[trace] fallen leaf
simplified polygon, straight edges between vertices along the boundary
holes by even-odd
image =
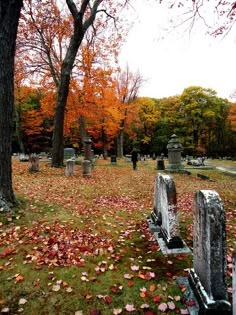
[[[60,290],[60,285],[53,285],[52,287],[52,291],[55,291],[56,292]]]
[[[132,312],[136,310],[137,309],[135,309],[133,304],[128,304],[125,306],[125,310],[129,312]]]
[[[27,300],[24,298],[22,298],[20,299],[18,304],[21,305],[25,305],[23,304],[27,303]]]
[[[123,309],[122,311],[122,308],[117,308],[119,309],[113,309],[113,313],[114,315],[118,315],[122,313]]]
[[[169,302],[167,303],[168,307],[170,310],[174,310],[175,309],[175,305],[174,302],[170,301],[172,302]]]
[[[20,275],[15,278],[16,282],[23,281],[24,279],[24,277]]]
[[[163,311],[161,312],[165,312],[166,311],[168,307],[166,303],[162,303],[158,306],[158,310]]]
[[[157,296],[153,298],[153,301],[156,302],[160,302],[161,299],[160,296]]]
[[[151,284],[149,288],[150,292],[154,292],[156,288],[155,284]]]

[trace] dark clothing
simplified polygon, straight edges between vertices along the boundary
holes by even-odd
[[[137,167],[138,155],[137,151],[133,150],[131,154],[132,154],[132,158],[131,159],[133,163],[133,168],[135,171]]]

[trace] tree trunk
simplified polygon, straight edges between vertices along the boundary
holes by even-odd
[[[56,109],[54,125],[53,141],[52,158],[52,167],[63,167],[64,130],[64,120],[65,112],[69,90],[70,78],[75,60],[78,51],[85,34],[88,28],[92,25],[96,15],[99,4],[104,0],[95,0],[91,10],[90,16],[83,22],[84,17],[85,13],[90,1],[86,0],[82,1],[79,12],[73,0],[66,0],[69,9],[73,17],[74,23],[74,31],[70,39],[69,47],[68,47],[65,58],[62,64],[61,71],[60,80],[57,92]]]
[[[1,0],[0,5],[0,194],[1,208],[8,210],[11,205],[15,203],[15,198],[12,185],[11,147],[12,127],[13,118],[14,94],[14,61],[16,44],[16,40],[18,24],[21,8],[24,5],[22,0],[9,1],[5,0]]]
[[[18,142],[19,148],[20,148],[20,152],[25,154],[25,150],[22,138],[21,124],[20,120],[21,122],[21,111],[19,107],[19,109],[15,107],[15,113],[16,129],[16,134]]]
[[[117,141],[117,156],[120,158],[124,157],[123,156],[123,147],[124,137],[124,133],[123,129],[121,129],[118,134]]]

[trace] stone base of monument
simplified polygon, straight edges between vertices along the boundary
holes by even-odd
[[[184,165],[182,164],[168,164],[166,167],[166,171],[172,173],[183,173],[184,171]]]
[[[182,247],[180,248],[168,248],[168,247],[163,237],[161,236],[160,235],[161,227],[155,223],[153,219],[152,218],[148,218],[147,221],[149,228],[150,234],[151,232],[154,236],[160,247],[161,251],[164,255],[171,254],[192,254],[191,250],[189,248],[182,238],[181,241]]]
[[[192,252],[184,241],[185,240],[182,240],[183,246],[180,248],[168,248],[168,247],[163,237],[160,237],[160,232],[154,232],[154,236],[160,247],[160,249],[163,254],[163,255],[180,254],[192,254]]]
[[[161,227],[159,237],[164,239],[165,242],[169,250],[170,249],[179,248],[183,248],[184,245],[183,242],[182,238],[180,236],[168,237],[168,236],[165,230]]]
[[[199,311],[199,312],[195,314],[208,315],[231,315],[232,313],[232,309],[231,305],[228,301],[224,300],[216,300],[216,301],[210,298],[201,283],[198,276],[197,275],[194,271],[194,269],[190,269],[189,272],[188,281],[190,288],[188,289],[191,289],[198,303]]]

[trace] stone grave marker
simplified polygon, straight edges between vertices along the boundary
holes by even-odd
[[[34,173],[39,172],[39,157],[35,154],[31,154],[29,157],[29,164],[28,169],[29,173]]]
[[[225,215],[223,204],[217,192],[210,190],[199,190],[195,195],[193,209],[193,268],[189,272],[189,282],[199,304],[200,309],[199,314],[217,314],[221,315],[226,314],[231,314],[231,306],[228,300],[226,278],[226,270],[227,266],[226,261],[226,238]]]
[[[64,148],[64,160],[71,159],[75,160],[76,156],[75,157],[75,152],[74,148]]]
[[[82,163],[82,176],[86,177],[87,176],[91,176],[91,161],[87,160],[83,160]]]
[[[66,163],[65,175],[68,176],[73,176],[74,174],[75,161],[73,160],[67,160]]]
[[[176,190],[174,181],[172,177],[168,175],[164,175],[159,173],[156,177],[155,181],[154,198],[154,205],[151,217],[146,220],[149,226],[150,232],[154,234],[154,236],[159,244],[161,250],[163,254],[179,254],[183,253],[187,254],[191,254],[191,251],[183,240],[180,236],[179,229],[179,224],[177,208],[177,203]]]

